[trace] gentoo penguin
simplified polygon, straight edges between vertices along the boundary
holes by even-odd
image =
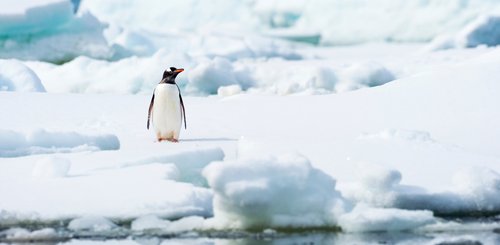
[[[178,142],[183,116],[184,118],[184,125],[187,129],[186,122],[185,110],[179,87],[175,81],[176,76],[185,70],[181,68],[179,69],[170,66],[170,71],[166,70],[164,71],[162,80],[160,82],[156,87],[153,93],[149,107],[148,114],[147,129],[149,129],[150,119],[152,121],[156,136],[159,141],[167,140],[173,142]]]

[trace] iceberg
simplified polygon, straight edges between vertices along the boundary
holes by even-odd
[[[24,1],[3,1],[0,6],[0,58],[14,58],[28,60],[41,60],[56,63],[63,63],[76,57],[82,55],[98,58],[108,58],[112,57],[112,51],[103,35],[103,31],[106,25],[102,23],[90,13],[86,11],[75,14],[73,2],[66,0],[55,0],[33,1],[22,0]]]

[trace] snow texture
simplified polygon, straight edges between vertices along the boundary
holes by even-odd
[[[412,230],[425,225],[434,223],[435,219],[432,212],[428,211],[413,211],[397,209],[385,209],[368,207],[362,204],[358,204],[352,211],[340,217],[339,222],[343,230],[349,232],[369,232],[392,231],[397,231]]]
[[[11,242],[25,242],[40,241],[38,242],[47,241],[45,242],[56,240],[59,236],[57,232],[52,228],[46,228],[38,230],[30,231],[26,229],[22,228],[10,228],[1,232],[0,233],[0,237],[4,237],[5,240]]]
[[[321,171],[313,168],[307,159],[299,155],[291,154],[287,155],[229,161],[212,163],[204,169],[203,173],[207,180],[209,185],[214,192],[214,219],[218,226],[229,228],[294,227],[304,227],[335,226],[339,215],[349,209],[349,204],[345,202],[339,192],[335,191],[335,180]]]
[[[43,129],[33,130],[28,136],[19,132],[8,130],[0,130],[0,157],[16,157],[26,155],[51,153],[64,152],[92,151],[109,150],[118,150],[120,147],[120,143],[116,135],[106,134],[94,136],[86,135],[75,132],[50,132]]]
[[[84,11],[75,15],[73,11],[74,5],[68,0],[45,0],[43,1],[3,1],[0,16],[0,58],[11,58],[43,60],[58,63],[64,62],[80,55],[86,55],[98,58],[109,58],[113,55],[111,49],[103,35],[105,25],[100,22],[91,13]],[[13,4],[13,8],[9,7]]]
[[[118,226],[111,221],[103,217],[97,216],[86,216],[84,217],[83,217],[71,220],[69,224],[68,225],[68,229],[75,231],[98,231],[96,232],[104,231],[108,231],[112,229],[117,227]]]
[[[37,75],[29,68],[22,63],[18,61],[14,60],[0,60],[0,91],[8,91],[31,92],[45,92],[45,88]]]
[[[135,231],[147,230],[160,229],[165,229],[169,226],[171,222],[170,221],[161,219],[154,215],[147,215],[138,218],[134,220],[131,224],[131,229]]]
[[[472,48],[480,46],[495,46],[500,44],[500,15],[482,15],[467,25],[457,33],[453,35],[451,34],[444,34],[436,37],[425,49],[431,51],[456,48]]]
[[[67,159],[62,158],[58,157],[51,156],[40,159],[36,162],[34,167],[32,171],[32,176],[39,178],[50,178],[65,177],[68,173],[71,166],[71,162]]]

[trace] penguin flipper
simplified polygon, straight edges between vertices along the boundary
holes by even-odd
[[[182,110],[181,114],[182,114],[184,121],[185,129],[187,129],[186,116],[185,112],[185,108],[182,97],[179,93],[179,95],[181,108]]]
[[[148,113],[147,124],[147,128],[149,131],[150,119],[151,121],[152,110],[154,103],[155,94],[153,90],[153,93],[149,107]]]
[[[181,117],[183,117],[184,121],[185,129],[187,129],[187,125],[185,112],[185,108],[181,94],[181,92],[179,87],[176,83],[175,85],[177,86],[179,92],[179,96],[181,109]]]

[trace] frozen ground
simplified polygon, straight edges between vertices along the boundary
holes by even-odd
[[[325,1],[294,1],[286,6],[274,1],[215,2],[219,9],[201,1],[180,2],[170,21],[184,27],[163,29],[160,1],[133,2],[110,9],[114,1],[82,1],[77,13],[69,0],[25,1],[0,10],[0,70],[0,242],[45,241],[49,242],[88,243],[87,238],[119,239],[93,243],[211,243],[215,244],[250,243],[357,243],[378,242],[414,244],[481,243],[494,244],[499,242],[500,216],[500,109],[500,82],[500,61],[498,7],[493,1],[450,1],[440,4],[409,1],[402,3],[380,0],[367,15],[378,21],[365,25],[353,21],[350,27],[364,34],[350,41],[344,25],[314,16],[328,9]],[[153,133],[146,130],[147,109],[151,94],[164,68],[172,65],[187,69],[177,78],[185,99],[188,125],[178,144],[156,142]],[[338,0],[335,5],[348,13],[357,13],[354,4]],[[288,41],[321,37],[320,46]],[[415,15],[414,27],[401,29],[406,15]],[[430,9],[445,16],[437,20],[421,14]],[[379,8],[388,10],[392,25],[384,25],[389,19],[376,13]],[[350,46],[326,46],[322,44],[367,42]],[[381,41],[431,41],[426,43],[398,43]],[[331,17],[345,16],[335,10]],[[232,23],[233,14],[242,17]],[[185,23],[186,16],[198,16]],[[431,23],[436,23],[427,29],[418,29]],[[377,27],[372,34],[363,30]]]

